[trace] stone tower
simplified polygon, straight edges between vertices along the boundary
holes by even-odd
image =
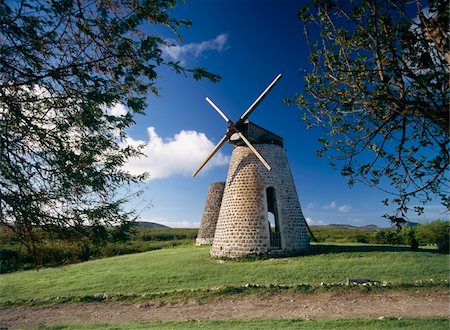
[[[199,231],[197,237],[196,241],[196,245],[207,245],[212,243],[214,236],[215,232],[221,204],[225,185],[225,182],[215,182],[210,185],[208,191],[207,197],[201,222]]]
[[[240,129],[256,149],[272,167],[270,172],[255,155],[251,149],[245,145],[238,139],[229,139],[235,146],[231,160],[211,251],[212,256],[235,258],[261,254],[292,255],[306,251],[309,247],[309,237],[285,151],[282,138],[248,121]]]

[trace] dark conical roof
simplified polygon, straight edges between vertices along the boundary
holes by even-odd
[[[251,144],[274,144],[283,147],[283,138],[247,120],[240,124],[236,125],[236,128],[249,140]],[[239,137],[237,134],[233,134],[229,140],[231,144],[240,146],[245,144]]]

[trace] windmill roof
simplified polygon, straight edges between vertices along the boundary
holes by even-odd
[[[284,143],[283,142],[283,138],[274,133],[273,133],[266,129],[248,120],[240,124],[236,125],[236,128],[253,144],[275,144],[283,147]],[[230,143],[237,145],[244,145],[244,143],[237,135],[233,135],[230,139]]]

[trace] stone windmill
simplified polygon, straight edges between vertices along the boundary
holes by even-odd
[[[207,97],[207,101],[229,125],[226,133],[206,159],[193,174],[194,177],[227,141],[234,145],[228,173],[218,214],[216,227],[211,249],[211,256],[237,258],[252,255],[263,254],[284,255],[295,254],[305,251],[309,248],[309,238],[307,230],[307,225],[302,213],[294,182],[283,145],[283,139],[277,135],[249,121],[248,118],[281,77],[280,73],[236,122],[232,122],[221,110],[218,106]],[[213,223],[216,219],[209,219]]]

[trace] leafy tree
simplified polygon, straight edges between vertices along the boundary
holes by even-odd
[[[449,243],[450,233],[450,221],[437,220],[428,224],[424,224],[416,227],[416,235],[421,244],[434,244],[438,242],[444,242]]]
[[[414,250],[418,249],[420,242],[417,240],[416,227],[414,226],[410,227],[407,227],[402,229],[401,231],[397,232],[397,236],[399,240],[399,244],[404,245],[410,245],[410,247]]]
[[[296,97],[295,102],[304,112],[303,116],[309,127],[318,126],[327,130],[327,137],[320,138],[323,148],[317,152],[318,156],[327,155],[333,167],[340,169],[342,175],[348,177],[351,186],[356,180],[379,188],[391,195],[384,203],[397,205],[396,214],[384,215],[399,226],[406,221],[408,211],[412,209],[419,213],[423,212],[423,206],[409,206],[414,202],[420,201],[423,205],[435,198],[441,198],[442,204],[449,208],[449,65],[450,61],[449,34],[449,0],[418,0],[414,1],[394,0],[313,0],[311,5],[301,7],[298,13],[299,19],[303,22],[310,53],[311,70],[306,76],[306,93]]]
[[[189,26],[189,21],[173,19],[168,12],[176,5],[177,0],[1,0],[0,5],[0,136],[1,154],[0,165],[1,173],[0,180],[1,226],[7,226],[16,232],[27,249],[38,257],[40,239],[60,238],[98,242],[124,237],[120,231],[128,231],[135,214],[124,210],[123,205],[133,194],[118,195],[118,190],[125,185],[139,182],[144,176],[133,176],[121,169],[128,158],[139,155],[139,148],[124,146],[125,130],[134,123],[133,116],[144,112],[148,93],[157,94],[157,68],[161,66],[172,68],[178,73],[192,74],[194,79],[207,78],[216,83],[220,78],[203,68],[186,69],[163,58],[162,49],[170,44],[153,32],[156,26],[166,27],[178,36],[177,29],[181,26]],[[115,115],[107,109],[124,104],[129,110],[125,115]],[[113,229],[106,229],[112,225],[118,225]]]
[[[403,243],[401,237],[399,237],[399,233],[395,231],[391,230],[378,230],[374,232],[374,235],[375,243],[379,244],[383,244],[396,245]]]

